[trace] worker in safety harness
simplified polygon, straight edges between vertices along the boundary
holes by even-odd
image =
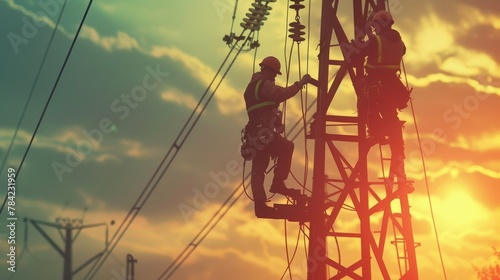
[[[361,50],[361,57],[367,57],[365,67],[366,71],[364,97],[363,103],[365,108],[359,108],[367,112],[368,140],[369,146],[377,143],[390,145],[391,153],[390,173],[397,178],[399,187],[408,187],[409,192],[413,187],[408,185],[406,178],[404,164],[404,144],[402,130],[402,124],[398,117],[398,111],[407,107],[410,94],[401,81],[399,75],[402,58],[407,50],[398,31],[391,28],[394,23],[393,16],[389,12],[381,10],[375,13],[370,24],[375,33],[368,35],[369,39]]]
[[[265,173],[271,158],[277,159],[277,163],[274,169],[274,176],[270,189],[270,193],[276,193],[291,197],[301,196],[300,190],[287,188],[285,184],[291,165],[294,143],[281,135],[284,129],[282,122],[282,113],[277,109],[280,103],[296,95],[305,84],[315,81],[307,74],[303,76],[301,80],[288,87],[277,86],[274,81],[277,75],[281,75],[281,64],[277,58],[270,56],[263,59],[260,65],[261,71],[253,74],[252,78],[245,91],[244,96],[249,120],[243,132],[242,156],[247,160],[252,160],[251,185],[254,201],[255,213],[257,217],[265,217],[273,214],[274,208],[268,207],[266,203],[266,194],[264,188]]]

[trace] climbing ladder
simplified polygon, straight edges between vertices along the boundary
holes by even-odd
[[[395,197],[390,206],[385,211],[384,219],[389,218],[392,223],[392,230],[394,239],[389,243],[395,246],[398,263],[399,273],[401,277],[407,273],[409,269],[410,254],[414,254],[415,248],[421,245],[419,242],[409,241],[412,237],[411,222],[411,216],[409,213],[408,193],[413,192],[413,187],[409,187],[414,183],[407,180],[404,186],[400,187],[393,170],[391,170],[391,157],[387,157],[384,153],[387,153],[383,146],[379,144],[379,151],[382,175],[379,179],[383,182],[387,196],[399,191],[399,195]],[[405,226],[402,225],[410,226],[410,228],[405,231]],[[403,121],[400,125],[404,125]]]

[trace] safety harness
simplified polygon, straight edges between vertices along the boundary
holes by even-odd
[[[282,113],[278,109],[278,103],[270,100],[263,100],[262,95],[262,85],[265,80],[257,80],[251,82],[247,88],[244,95],[246,103],[246,110],[250,120],[242,131],[241,140],[242,140],[241,153],[242,157],[246,160],[252,160],[258,150],[262,150],[262,148],[256,149],[256,147],[252,147],[256,142],[259,147],[267,146],[273,138],[273,133],[282,133],[284,128],[281,121],[282,117]]]
[[[249,116],[250,116],[251,112],[263,107],[270,106],[277,107],[277,104],[273,101],[262,101],[260,97],[262,89],[261,85],[264,80],[256,80],[258,81],[254,81],[255,85],[253,91],[251,86],[248,87],[246,92],[245,93],[245,98],[247,107],[246,109]]]

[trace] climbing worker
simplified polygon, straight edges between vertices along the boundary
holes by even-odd
[[[400,80],[400,66],[402,58],[406,51],[406,47],[398,31],[391,28],[394,23],[392,15],[386,11],[382,10],[375,13],[370,24],[375,33],[368,36],[368,40],[359,54],[362,58],[367,57],[365,67],[366,71],[365,82],[365,95],[361,98],[366,98],[366,108],[360,108],[367,113],[368,141],[369,145],[380,144],[389,144],[391,151],[391,164],[390,169],[391,175],[396,176],[399,186],[407,186],[404,164],[404,144],[402,132],[402,124],[398,116],[398,110],[406,109],[409,98],[409,92]]]
[[[271,158],[276,159],[277,163],[274,169],[274,177],[270,188],[270,192],[292,197],[297,197],[301,195],[300,189],[287,188],[285,184],[291,165],[294,143],[281,135],[284,129],[282,122],[282,113],[277,109],[280,103],[296,95],[305,84],[314,82],[310,75],[304,75],[301,80],[288,87],[275,86],[275,77],[282,74],[280,70],[281,65],[278,59],[269,55],[260,62],[261,71],[253,74],[244,94],[247,112],[249,120],[244,130],[245,149],[242,146],[242,155],[252,161],[251,180],[251,187],[255,205],[255,213],[257,217],[271,217],[275,209],[267,206],[264,185],[265,173]]]

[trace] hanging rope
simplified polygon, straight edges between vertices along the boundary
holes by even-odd
[[[410,96],[410,106],[411,110],[418,142],[424,176],[427,194],[431,216],[432,223],[437,245],[440,262],[443,273],[444,279],[447,280],[447,276],[443,258],[439,238],[439,236],[435,219],[430,190],[426,168],[425,162],[425,158],[423,153],[421,140],[420,135],[418,128],[413,102],[412,98]],[[407,90],[410,90],[409,85],[407,74],[404,62],[402,58],[402,63],[403,73]],[[389,2],[390,1],[386,0],[387,11],[391,13]]]
[[[287,37],[293,40],[288,54],[287,47],[288,42],[286,36],[284,45],[286,82],[286,86],[289,86],[292,60],[295,44],[297,47],[298,76],[300,80],[302,76],[300,42],[306,40],[302,37],[306,33],[302,31],[305,27],[300,22],[299,10],[300,10],[306,7],[300,4],[304,0],[291,0],[295,3],[291,5],[289,0],[287,4],[289,8],[295,10],[295,22],[288,23],[289,11],[287,8],[286,26],[291,35]],[[305,160],[304,167],[304,177],[302,183],[298,180],[292,171],[289,172],[298,185],[302,187],[303,191],[306,189],[308,164],[308,159],[306,135],[307,135],[306,122],[306,114],[307,100],[304,104],[304,93],[303,89],[300,89],[301,105],[301,111],[302,115],[300,119],[293,128],[302,122],[302,130],[304,137]],[[299,225],[299,230],[292,255],[290,255],[288,240],[288,233],[287,220],[284,221],[285,237],[285,246],[286,250],[287,266],[280,279],[284,279],[288,272],[289,279],[293,280],[293,273],[291,267],[297,253],[300,240],[301,233],[304,233],[304,244],[306,243],[306,235],[304,231],[303,224]],[[286,127],[287,105],[286,100],[283,104],[283,114],[284,118],[283,122]],[[295,136],[294,139],[300,134],[300,130]],[[293,203],[290,199],[287,203]],[[287,137],[286,129],[285,131],[285,137]],[[307,249],[306,250],[306,257],[307,255]]]
[[[447,279],[447,276],[443,258],[439,238],[439,236],[435,219],[434,213],[430,191],[429,183],[427,174],[425,162],[425,158],[423,152],[421,140],[416,118],[413,102],[412,98],[410,96],[410,106],[411,110],[418,142],[424,176],[427,194],[432,222],[438,250],[441,266],[445,280]],[[409,85],[405,65],[402,59],[402,66],[407,90],[409,90]]]

